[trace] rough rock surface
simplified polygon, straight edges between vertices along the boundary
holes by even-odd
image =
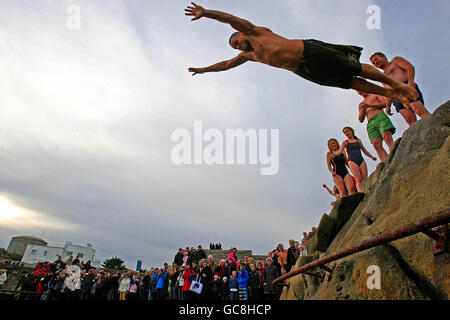
[[[363,184],[363,195],[359,194],[338,201],[329,215],[324,215],[316,232],[308,244],[308,256],[299,258],[293,270],[316,259],[356,244],[379,234],[412,222],[450,207],[450,102],[446,102],[430,116],[419,121],[405,132],[402,138],[397,140],[393,151],[386,163],[380,163],[376,169]],[[343,258],[334,262],[336,268],[331,279],[322,280],[306,275],[298,275],[289,279],[290,287],[284,287],[281,299],[450,299],[450,254],[436,257],[432,253],[433,240],[421,233],[408,237]],[[374,265],[380,267],[381,289],[369,289],[367,283],[369,276],[368,267]],[[314,269],[310,271],[323,273],[323,269]]]

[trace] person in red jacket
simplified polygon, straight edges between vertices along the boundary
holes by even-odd
[[[186,300],[191,300],[191,293],[189,290],[191,285],[191,281],[189,280],[189,276],[193,274],[195,272],[190,268],[190,264],[188,263],[187,263],[184,268],[184,271],[182,276],[184,280],[184,284],[182,289],[184,296]]]

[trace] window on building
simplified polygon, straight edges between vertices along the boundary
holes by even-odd
[[[73,252],[69,251],[67,251],[66,254],[67,257],[69,257],[73,255]]]
[[[44,254],[42,255],[47,256],[48,251],[44,251]]]
[[[78,258],[83,258],[83,253],[78,253]]]
[[[36,255],[37,251],[38,250],[32,250],[31,253],[31,255]]]

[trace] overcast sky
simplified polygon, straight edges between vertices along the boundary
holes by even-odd
[[[343,126],[352,126],[372,154],[376,154],[367,137],[365,126],[357,121],[357,108],[361,98],[353,91],[319,86],[308,82],[290,72],[251,62],[227,72],[191,76],[188,67],[204,67],[233,57],[239,53],[228,46],[228,39],[233,30],[230,26],[208,19],[192,22],[183,13],[189,1],[123,0],[69,0],[1,0],[0,8],[0,247],[6,248],[12,236],[35,235],[54,245],[91,243],[101,261],[119,255],[131,269],[141,258],[145,267],[170,263],[179,247],[202,245],[207,248],[210,242],[221,242],[224,248],[252,249],[254,254],[264,254],[292,238],[299,240],[303,231],[310,231],[331,208],[332,197],[321,187],[323,183],[333,186],[326,164],[327,140],[332,137],[344,141]],[[368,63],[372,52],[383,51],[388,57],[403,56],[416,66],[416,80],[424,95],[427,109],[431,112],[448,99],[450,34],[448,1],[303,0],[199,1],[206,8],[229,12],[290,39],[317,39],[331,43],[352,44],[364,47],[361,62]],[[182,128],[193,132],[194,121],[201,121],[206,129],[279,129],[279,172],[271,176],[260,176],[260,165],[173,165],[170,151],[177,144],[170,139],[174,130]],[[367,7],[375,4],[381,8],[381,30],[367,29]],[[399,114],[395,113],[392,120],[397,129],[396,140],[408,127]],[[80,8],[80,29],[74,23],[74,8]],[[366,158],[370,174],[379,163]]]

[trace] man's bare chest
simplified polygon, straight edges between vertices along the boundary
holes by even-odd
[[[407,74],[406,70],[403,69],[398,66],[399,65],[394,64],[390,66],[385,70],[385,72],[386,74],[394,78],[403,76],[407,75]]]

